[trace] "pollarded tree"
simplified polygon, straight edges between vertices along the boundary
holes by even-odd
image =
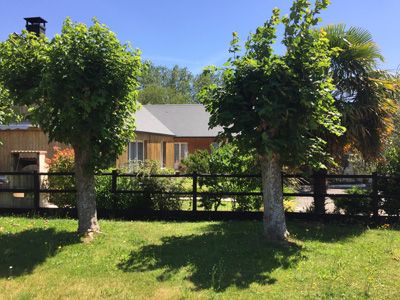
[[[73,23],[70,19],[66,19],[63,25],[62,32],[51,40],[24,31],[19,35],[10,35],[8,39],[0,45],[0,81],[7,89],[10,94],[22,104],[32,107],[30,119],[39,125],[48,134],[50,139],[72,145],[75,152],[75,172],[79,223],[78,232],[83,233],[98,232],[100,228],[98,223],[95,198],[94,175],[96,169],[106,167],[115,162],[116,157],[122,152],[127,140],[134,136],[134,113],[137,108],[137,90],[141,67],[140,52],[131,50],[128,45],[121,44],[114,33],[96,20],[90,27],[80,23]]]
[[[224,129],[224,136],[229,140],[236,140],[245,148],[257,150],[261,168],[264,204],[264,233],[267,238],[273,240],[284,240],[288,235],[285,219],[283,203],[281,172],[283,165],[298,165],[313,158],[326,157],[325,141],[314,134],[320,130],[327,130],[339,136],[345,130],[340,124],[340,115],[334,106],[334,100],[332,96],[333,86],[330,71],[332,51],[329,47],[329,42],[323,30],[317,32],[311,28],[319,23],[318,13],[327,7],[329,0],[317,0],[313,8],[307,0],[295,0],[289,15],[281,18],[279,9],[274,9],[271,19],[257,29],[247,40],[243,54],[239,55],[238,37],[234,35],[230,50],[235,56],[227,62],[222,70],[222,86],[212,85],[202,91],[201,98],[207,109],[211,113],[210,126],[221,125]],[[285,30],[282,43],[286,48],[286,52],[283,56],[275,54],[272,46],[276,38],[276,28],[279,23],[283,23]]]

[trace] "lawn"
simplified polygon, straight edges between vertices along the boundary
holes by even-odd
[[[325,225],[317,223],[289,223],[293,243],[289,245],[272,245],[261,238],[262,222],[127,222],[101,221],[103,233],[91,243],[82,243],[74,231],[77,225],[75,220],[52,220],[9,217],[0,217],[0,299],[7,299],[188,299],[347,299],[351,298],[400,299],[400,231],[395,228],[370,229],[360,225]]]

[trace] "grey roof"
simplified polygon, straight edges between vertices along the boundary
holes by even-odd
[[[221,126],[209,130],[208,123],[210,118],[210,114],[205,109],[203,105],[199,104],[161,104],[157,105],[144,105],[135,113],[136,123],[136,131],[141,132],[151,133],[181,137],[216,137],[222,130]],[[0,125],[0,130],[26,130],[33,127],[29,122],[24,122],[20,123],[13,123],[6,125]]]
[[[152,114],[147,110],[145,106],[142,106],[140,110],[137,111],[135,115],[136,120],[136,131],[143,132],[160,134],[165,135],[174,135],[174,133],[172,132],[162,123]]]
[[[216,137],[223,129],[219,127],[209,129],[208,123],[210,118],[210,114],[205,109],[203,105],[199,104],[161,104],[157,105],[144,105],[145,108],[153,115],[172,132],[178,137]]]

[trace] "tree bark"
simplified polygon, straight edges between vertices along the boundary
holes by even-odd
[[[282,176],[279,155],[274,155],[266,156],[261,156],[260,159],[262,179],[264,210],[263,216],[264,232],[265,237],[269,240],[273,240],[278,241],[287,240],[289,233],[287,230],[283,203]]]
[[[75,182],[77,193],[77,207],[79,223],[78,226],[78,232],[81,234],[91,234],[100,232],[100,227],[97,218],[95,187],[94,169],[90,164],[90,149],[82,147],[74,147],[75,155]]]

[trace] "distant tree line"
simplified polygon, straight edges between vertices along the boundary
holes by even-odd
[[[201,89],[204,87],[214,83],[219,83],[221,77],[217,74],[205,73],[194,75],[185,67],[180,67],[177,65],[171,68],[164,66],[158,66],[149,61],[145,61],[144,68],[140,80],[141,86],[139,94],[139,102],[143,104],[163,104],[170,103],[174,104],[197,103],[199,102],[197,96]]]

